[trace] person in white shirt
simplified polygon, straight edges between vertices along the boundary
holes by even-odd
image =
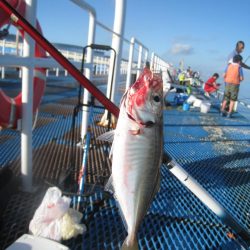
[[[230,53],[227,59],[227,64],[229,64],[233,62],[233,59],[235,55],[239,55],[243,52],[245,45],[246,44],[242,41],[238,41],[236,44],[236,48]],[[242,60],[241,65],[241,67],[246,69],[250,69],[250,66],[246,65]]]

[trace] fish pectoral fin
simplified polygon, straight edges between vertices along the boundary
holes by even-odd
[[[115,130],[111,130],[111,131],[106,132],[97,137],[97,140],[100,140],[108,142],[112,142],[114,139]]]
[[[121,250],[139,250],[138,242],[136,238],[135,239],[135,240],[131,242],[130,240],[129,242],[129,236],[127,236],[127,237],[123,243],[122,248],[121,246]]]

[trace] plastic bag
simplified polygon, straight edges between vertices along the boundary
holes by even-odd
[[[79,234],[84,234],[82,233],[86,231],[86,226],[83,224],[79,224],[82,217],[82,214],[79,212],[70,208],[67,213],[63,216],[62,220],[61,235],[63,240],[67,240],[73,237],[75,237]]]
[[[30,223],[29,228],[30,232],[36,236],[40,236],[58,241],[62,240],[61,239],[61,230],[62,218],[68,210],[70,205],[71,199],[64,196],[62,197],[61,191],[57,187],[53,187],[48,189],[40,205],[36,211],[33,218]]]

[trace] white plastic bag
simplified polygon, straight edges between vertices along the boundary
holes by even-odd
[[[71,199],[62,195],[61,191],[57,187],[53,187],[48,189],[40,205],[36,211],[33,218],[30,223],[29,228],[30,232],[36,236],[39,236],[52,239],[57,241],[61,241],[61,231],[62,217],[66,214],[68,210],[70,205]]]

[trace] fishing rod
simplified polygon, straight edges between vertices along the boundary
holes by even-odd
[[[250,98],[242,98],[238,99],[238,101],[246,100],[250,100]]]
[[[244,62],[245,64],[247,61],[250,57],[250,54]]]
[[[88,157],[91,141],[91,133],[89,128],[86,135],[85,144],[83,148],[83,153],[82,166],[81,170],[79,174],[79,186],[77,204],[77,210],[79,211],[80,204],[82,200],[81,194],[82,196],[84,192],[84,191],[87,168]],[[88,126],[91,122],[93,114],[93,107],[91,104],[89,109],[88,124],[87,122]]]

